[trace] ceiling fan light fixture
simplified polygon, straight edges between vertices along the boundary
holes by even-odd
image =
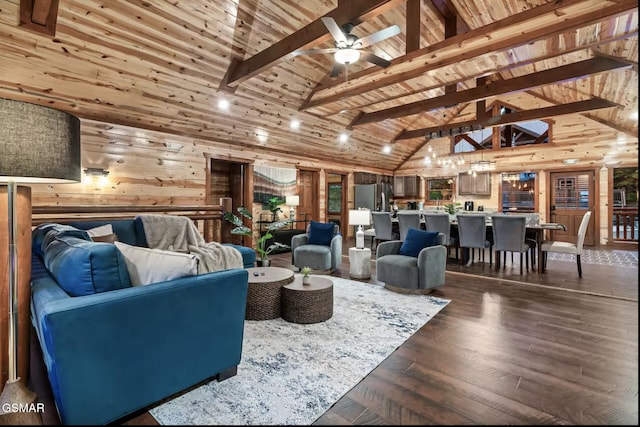
[[[335,52],[334,56],[336,61],[341,64],[351,64],[357,62],[360,57],[360,51],[356,49],[347,48],[345,49],[341,49]]]

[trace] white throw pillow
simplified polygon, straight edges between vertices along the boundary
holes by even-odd
[[[197,271],[198,260],[195,255],[181,253],[157,249],[152,249],[128,245],[121,242],[113,242],[124,257],[132,286],[138,286],[167,281],[182,277],[196,275]]]
[[[114,234],[112,226],[112,224],[106,224],[101,226],[100,226],[87,230],[86,231],[90,237],[97,237],[106,236],[112,234]]]

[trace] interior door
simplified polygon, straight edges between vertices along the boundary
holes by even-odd
[[[305,213],[308,220],[318,220],[318,201],[319,197],[318,192],[318,171],[300,169],[299,172],[298,188],[299,200],[300,205],[298,206],[296,215],[297,219],[305,219]],[[305,225],[304,223],[296,223],[296,228],[300,229],[304,229]]]
[[[335,172],[326,172],[326,214],[327,222],[334,222],[338,224],[342,233],[346,233],[347,219],[347,198],[348,188],[347,175]]]
[[[207,182],[208,190],[205,198],[207,203],[216,205],[221,204],[221,198],[231,198],[231,211],[237,215],[237,211],[238,207],[243,206],[252,211],[252,194],[253,190],[252,171],[252,166],[251,164],[230,160],[223,160],[211,157],[208,161],[209,165],[207,173]],[[251,247],[253,243],[251,237],[230,234],[233,224],[223,220],[220,224],[219,236],[220,242],[242,245]],[[205,229],[205,235],[208,240],[218,240],[212,238],[213,231]]]
[[[585,213],[589,210],[593,210],[595,205],[595,176],[593,171],[572,171],[570,172],[558,172],[550,174],[551,189],[550,202],[550,221],[562,224],[566,227],[566,231],[552,231],[551,240],[563,241],[575,243],[580,223]],[[585,238],[584,245],[595,246],[595,215],[592,214]]]

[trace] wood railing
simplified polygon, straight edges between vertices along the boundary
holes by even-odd
[[[165,205],[86,205],[64,206],[41,206],[33,205],[32,210],[32,226],[48,222],[67,223],[78,221],[108,221],[134,218],[137,214],[168,214],[188,217],[192,219],[203,235],[206,241],[221,241],[221,227],[223,212],[222,205],[185,205],[181,206]]]
[[[638,241],[638,207],[628,207],[624,208],[620,207],[613,207],[612,230],[612,239],[615,241]]]

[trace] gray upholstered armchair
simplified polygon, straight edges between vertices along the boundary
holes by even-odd
[[[385,287],[396,292],[415,293],[426,293],[437,287],[444,286],[447,257],[447,250],[444,245],[446,236],[442,233],[438,233],[436,245],[422,248],[419,252],[417,257],[399,254],[403,242],[398,240],[383,242],[378,245],[376,255],[376,263],[377,279],[385,283]]]
[[[333,226],[332,237],[325,242],[329,244],[309,244],[309,238],[312,225],[308,226],[307,233],[293,236],[291,242],[292,262],[295,267],[302,268],[306,266],[314,270],[323,270],[332,271],[340,268],[342,255],[342,237],[339,231],[339,226],[335,224],[330,224]],[[315,224],[326,225],[321,223]]]

